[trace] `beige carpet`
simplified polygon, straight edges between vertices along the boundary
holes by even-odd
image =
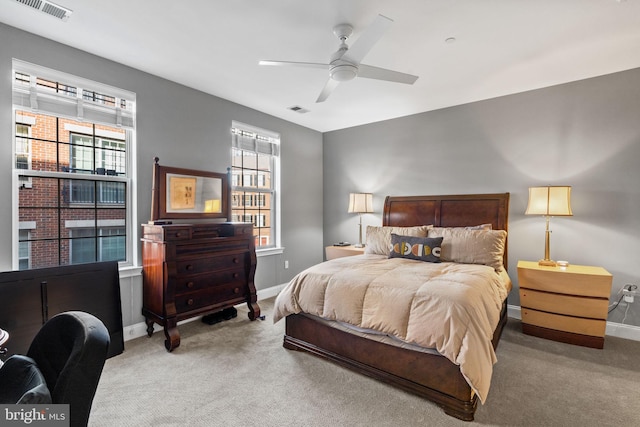
[[[162,333],[126,342],[124,353],[107,361],[94,401],[89,425],[93,427],[150,426],[442,426],[640,426],[640,343],[607,336],[604,350],[589,349],[522,335],[519,321],[510,319],[497,352],[498,358],[487,403],[478,407],[475,422],[466,423],[447,416],[434,404],[307,354],[282,348],[284,321],[274,325],[271,318],[273,299],[259,302],[266,321],[248,321],[244,307],[239,309],[238,318],[210,326],[197,321],[181,326],[181,346],[169,354],[164,348]]]

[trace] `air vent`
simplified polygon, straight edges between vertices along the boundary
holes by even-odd
[[[288,108],[289,110],[302,114],[309,112],[309,110],[302,108],[304,107],[297,106],[293,106]]]
[[[62,20],[67,21],[72,13],[70,9],[65,8],[48,1],[42,0],[16,0],[17,2]]]

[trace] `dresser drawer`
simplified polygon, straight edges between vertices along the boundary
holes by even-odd
[[[600,337],[604,337],[606,328],[606,320],[588,319],[549,313],[539,311],[527,308],[522,308],[522,322],[531,325],[573,333]]]
[[[221,271],[217,271],[205,274],[175,278],[175,295],[190,293],[202,289],[212,287],[218,288],[223,285],[234,283],[240,285],[246,283],[245,272],[241,266],[235,267],[237,268]]]
[[[253,234],[253,225],[251,224],[248,224],[244,225],[235,225],[233,235],[236,236],[252,236]]]
[[[176,263],[176,273],[177,277],[182,277],[209,272],[220,269],[235,269],[240,266],[244,266],[244,261],[247,254],[243,252],[221,255],[183,260],[178,260]]]
[[[581,317],[607,320],[608,300],[601,298],[584,297],[549,293],[537,291],[529,289],[520,289],[520,300],[522,308],[527,308],[560,314]]]
[[[218,304],[226,303],[230,305],[236,302],[244,301],[247,296],[246,285],[239,283],[229,283],[224,285],[203,289],[199,291],[175,296],[175,305],[177,313],[183,313]]]
[[[164,241],[183,241],[191,239],[191,231],[190,227],[173,227],[169,228],[164,228]]]

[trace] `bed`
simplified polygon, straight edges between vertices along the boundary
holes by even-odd
[[[452,261],[454,249],[447,239],[457,233],[487,236],[501,235],[503,239],[497,266],[449,262],[418,262],[401,257],[395,258],[375,253],[375,246],[367,245],[368,254],[331,260],[310,268],[296,276],[278,296],[274,313],[274,322],[285,318],[284,348],[305,351],[371,377],[424,397],[442,407],[447,414],[466,421],[473,420],[478,401],[486,399],[497,345],[506,321],[506,298],[511,286],[506,270],[507,263],[506,236],[508,221],[509,193],[463,195],[386,197],[384,205],[382,227],[367,229],[368,233],[394,227],[411,230],[428,226],[427,236],[436,236],[436,242],[442,242],[442,261]],[[398,312],[397,316],[383,311],[404,297],[385,297],[378,282],[383,277],[403,277],[390,283],[386,292],[411,292],[410,313]],[[417,332],[416,319],[431,319],[438,311],[460,313],[440,322],[432,322],[428,331]],[[449,303],[449,295],[456,289],[464,289],[472,301],[460,303],[460,309]],[[350,285],[350,279],[355,287],[365,293],[351,301],[341,285]],[[430,283],[448,283],[455,275],[455,285],[436,287]],[[319,291],[312,282],[326,278],[326,282]],[[299,293],[311,295],[311,302],[300,301]],[[430,289],[444,289],[439,303],[434,298],[441,294]],[[427,307],[426,311],[414,314],[418,307]],[[414,285],[416,289],[408,291],[402,287]],[[353,305],[353,313],[341,313]],[[460,231],[470,229],[493,230],[489,231]],[[378,325],[378,318],[388,319]],[[395,243],[402,238],[394,234]],[[445,240],[437,240],[444,232]],[[373,310],[369,301],[376,303]]]

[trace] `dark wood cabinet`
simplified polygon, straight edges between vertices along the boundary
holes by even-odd
[[[256,262],[255,247],[252,223],[218,223],[176,224],[144,224],[142,242],[143,274],[143,314],[146,320],[148,336],[153,333],[153,324],[157,323],[164,327],[166,349],[170,352],[181,344],[177,323],[182,320],[222,310],[246,302],[249,309],[248,318],[253,321],[260,316],[254,281]]]
[[[73,310],[85,311],[99,318],[109,330],[110,338],[108,357],[122,353],[124,348],[121,299],[118,266],[117,262],[99,262],[28,270],[4,272],[0,273],[0,326],[11,334],[9,340],[4,345],[7,349],[6,357],[15,354],[26,354],[31,342],[44,323],[56,314]]]

